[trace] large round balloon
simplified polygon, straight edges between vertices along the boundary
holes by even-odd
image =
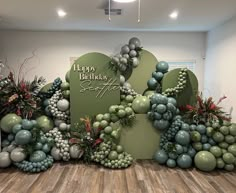
[[[52,128],[53,130],[53,122],[49,117],[45,116],[40,116],[40,117],[36,119],[37,123],[40,129],[41,127],[42,131],[47,132],[51,130]]]
[[[16,148],[11,152],[10,156],[12,161],[15,162],[20,162],[24,160],[25,160],[26,156],[25,151],[24,153],[24,149],[19,147],[20,148]]]
[[[216,159],[212,153],[207,151],[199,151],[196,155],[194,159],[195,164],[197,168],[203,171],[211,171],[215,169],[216,165]]]
[[[42,151],[39,150],[34,152],[30,155],[30,161],[33,162],[40,162],[44,160],[45,158],[46,160],[46,154]]]
[[[21,130],[16,134],[15,139],[15,141],[17,145],[24,145],[28,144],[31,140],[32,139],[32,135],[30,131],[26,130]]]
[[[177,163],[180,168],[185,168],[183,169],[190,168],[192,165],[192,159],[190,155],[186,154],[180,154],[182,155],[178,156]]]
[[[150,108],[150,101],[148,97],[144,96],[137,96],[134,100],[132,104],[132,107],[135,112],[135,113],[139,113],[142,114],[147,113]]]
[[[168,157],[167,153],[163,150],[160,150],[156,152],[154,156],[154,159],[160,164],[165,164],[168,159]]]
[[[164,61],[160,61],[156,66],[156,70],[159,72],[166,73],[168,71],[169,67],[168,63]]]
[[[62,99],[57,102],[57,106],[60,111],[67,111],[69,108],[69,101],[65,99]]]
[[[60,151],[60,149],[59,149],[55,147],[54,146],[51,150],[51,155],[54,159],[54,160],[58,161],[61,160],[62,156],[61,158]]]
[[[175,137],[176,142],[181,145],[188,145],[190,142],[190,136],[188,132],[184,130],[180,130],[180,132],[179,130]]]
[[[11,133],[12,131],[13,126],[17,124],[20,124],[22,120],[21,117],[15,114],[11,113],[12,114],[8,114],[4,116],[1,120],[0,126],[3,131],[7,133]]]
[[[0,155],[0,168],[5,168],[11,165],[11,163],[10,154],[7,152],[1,152]]]

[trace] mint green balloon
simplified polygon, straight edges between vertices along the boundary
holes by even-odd
[[[135,112],[135,113],[142,114],[147,113],[150,108],[150,101],[148,97],[144,96],[137,96],[134,100],[132,104],[132,107]]]
[[[216,165],[216,159],[212,153],[207,151],[199,151],[196,155],[194,159],[194,162],[196,166],[199,170],[206,171],[211,171],[215,169]]]
[[[47,132],[51,130],[52,128],[53,130],[53,122],[49,117],[45,116],[40,116],[40,117],[36,119],[38,127],[44,132]]]
[[[28,144],[31,140],[32,139],[32,135],[30,131],[26,130],[21,130],[18,132],[17,133],[15,137],[15,141],[17,145],[24,145]]]
[[[15,114],[11,113],[6,115],[1,119],[1,121],[0,126],[3,131],[7,133],[11,133],[12,132],[12,128],[15,126],[13,125],[20,124],[22,120],[20,116],[19,116]]]

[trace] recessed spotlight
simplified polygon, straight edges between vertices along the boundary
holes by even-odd
[[[130,3],[135,1],[137,0],[113,0],[114,2],[123,3]]]
[[[177,19],[178,15],[178,11],[174,11],[168,16],[172,19]]]
[[[60,9],[57,11],[58,16],[62,18],[66,16],[67,14],[64,10]]]

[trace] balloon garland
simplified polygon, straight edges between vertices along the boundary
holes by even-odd
[[[152,76],[147,82],[148,89],[143,96],[134,91],[128,81],[133,69],[138,67],[140,54],[142,50],[141,43],[138,38],[131,38],[128,44],[122,46],[120,54],[113,56],[108,66],[116,72],[120,70],[120,78],[121,104],[110,106],[107,113],[99,114],[92,118],[85,117],[76,125],[70,125],[70,115],[69,111],[70,103],[70,87],[69,72],[66,73],[66,82],[62,82],[60,78],[55,79],[51,86],[45,91],[39,93],[35,92],[41,99],[41,107],[42,111],[40,116],[35,116],[36,120],[30,120],[25,117],[22,118],[14,113],[6,114],[2,119],[0,125],[4,133],[2,142],[3,152],[0,153],[0,167],[3,168],[10,166],[12,162],[19,169],[26,172],[39,172],[44,171],[51,167],[54,161],[68,161],[72,159],[82,159],[87,162],[95,162],[112,169],[127,168],[132,164],[133,158],[129,153],[125,152],[123,147],[117,143],[120,136],[122,126],[131,126],[135,120],[135,113],[147,114],[148,118],[152,121],[154,128],[161,130],[160,149],[155,153],[154,158],[159,164],[164,164],[172,168],[177,166],[184,169],[194,166],[203,171],[211,171],[217,168],[232,171],[236,165],[236,124],[224,121],[223,123],[218,121],[208,122],[197,122],[192,119],[186,119],[182,111],[178,107],[177,97],[180,93],[185,92],[188,82],[188,76],[191,76],[185,68],[181,69],[178,74],[178,81],[176,87],[162,90],[163,81],[168,81],[164,78],[169,68],[168,63],[162,61],[158,62]],[[8,83],[8,78],[0,80],[0,88],[4,88]],[[205,102],[212,110],[216,110],[216,104]],[[194,112],[195,106],[188,105],[190,114]],[[205,104],[198,99],[201,108]]]

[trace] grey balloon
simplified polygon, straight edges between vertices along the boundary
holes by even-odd
[[[139,64],[139,61],[137,57],[133,57],[135,58],[132,58],[132,64],[135,69]]]
[[[134,37],[129,40],[129,44],[134,44],[136,48],[137,47],[140,47],[141,45],[141,41],[136,37]]]
[[[124,45],[123,47],[122,45],[121,52],[123,54],[128,54],[130,50],[129,46],[128,45]]]
[[[10,157],[13,162],[20,162],[24,160],[25,160],[26,156],[26,155],[23,148],[16,148],[11,152]]]
[[[60,152],[60,149],[59,149],[55,147],[54,146],[51,150],[51,155],[54,159],[58,161],[61,160],[62,156],[61,158]]]
[[[1,152],[0,155],[0,168],[5,168],[10,166],[11,164],[10,154],[7,152]]]

